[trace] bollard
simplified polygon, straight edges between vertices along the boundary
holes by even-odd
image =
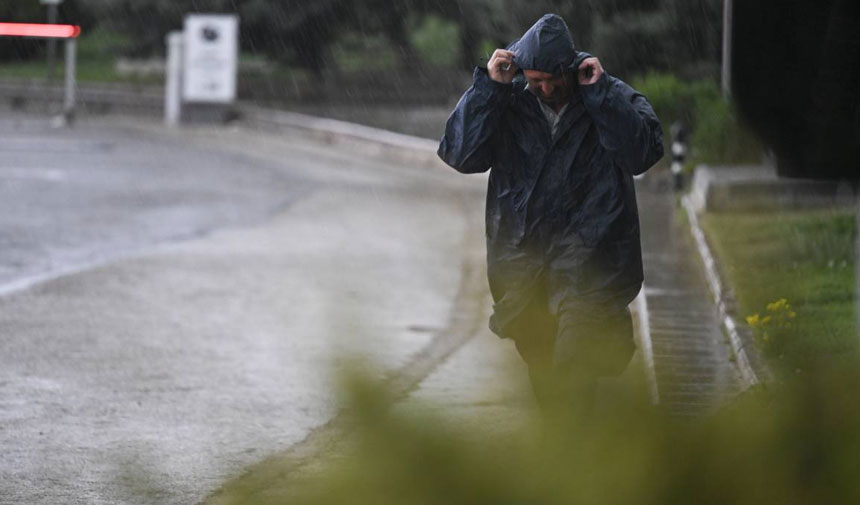
[[[684,124],[677,120],[670,128],[672,140],[671,151],[672,157],[671,170],[673,181],[673,186],[675,190],[683,190],[684,182],[683,166],[686,158],[687,148],[687,130]]]

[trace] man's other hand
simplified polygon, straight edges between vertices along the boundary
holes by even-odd
[[[517,71],[517,67],[513,62],[514,54],[513,52],[501,49],[496,49],[489,61],[487,66],[488,74],[492,80],[505,84],[511,83]]]
[[[591,57],[584,60],[583,61],[578,68],[578,83],[581,85],[590,85],[596,83],[600,77],[605,72],[597,57]]]

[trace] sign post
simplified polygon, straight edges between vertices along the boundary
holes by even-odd
[[[50,40],[65,39],[65,84],[63,110],[60,118],[64,124],[71,124],[74,118],[75,102],[76,62],[76,38],[81,34],[81,27],[74,25],[18,23],[8,23],[0,22],[0,36],[35,38],[44,38]]]
[[[53,81],[55,72],[56,48],[56,40],[52,39],[47,39],[47,80],[50,85]],[[64,0],[40,0],[40,3],[47,6],[47,24],[56,24],[58,20],[58,7]]]
[[[71,124],[74,120],[75,105],[76,71],[76,38],[70,38],[65,40],[65,84],[64,95],[63,118],[66,124]]]

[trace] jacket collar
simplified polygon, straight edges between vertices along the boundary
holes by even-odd
[[[521,88],[519,104],[519,112],[531,117],[545,126],[545,137],[549,140],[548,144],[552,146],[568,132],[575,123],[576,125],[586,112],[582,95],[579,93],[574,93],[570,101],[564,110],[559,120],[558,128],[555,135],[551,135],[551,128],[541,108],[539,98],[527,90],[527,84]]]

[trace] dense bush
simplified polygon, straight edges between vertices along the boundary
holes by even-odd
[[[713,93],[718,96],[718,92],[707,83],[692,83],[683,81],[672,74],[651,72],[630,82],[632,86],[647,97],[664,126],[668,126],[677,121],[681,121],[692,127],[694,122],[694,112],[697,101],[710,100]]]
[[[411,29],[411,40],[423,60],[434,65],[445,66],[454,66],[457,61],[459,30],[456,24],[431,14],[419,19],[412,20],[415,27]]]
[[[350,396],[358,428],[349,434],[356,442],[316,470],[301,472],[272,460],[222,489],[208,504],[229,505],[366,505],[536,505],[655,505],[678,504],[793,505],[858,503],[860,496],[857,473],[860,450],[860,404],[856,401],[860,376],[856,367],[838,372],[825,365],[819,371],[809,371],[789,384],[774,385],[748,393],[717,414],[697,419],[674,419],[639,403],[623,402],[582,422],[548,416],[540,428],[500,429],[498,404],[484,405],[484,416],[467,421],[446,419],[459,405],[426,407],[418,415],[388,414],[385,396],[364,385]]]
[[[683,80],[672,74],[658,73],[650,73],[633,81],[632,85],[649,99],[664,127],[664,139],[668,147],[671,140],[669,132],[671,125],[681,121],[692,133],[691,146],[693,150],[691,161],[699,163],[729,163],[760,162],[762,152],[758,139],[738,119],[731,105],[723,99],[716,83],[707,79],[691,81]]]
[[[705,163],[757,163],[762,161],[762,148],[756,135],[738,119],[736,111],[730,104],[721,99],[697,101],[694,115],[695,125],[692,141],[694,161]]]

